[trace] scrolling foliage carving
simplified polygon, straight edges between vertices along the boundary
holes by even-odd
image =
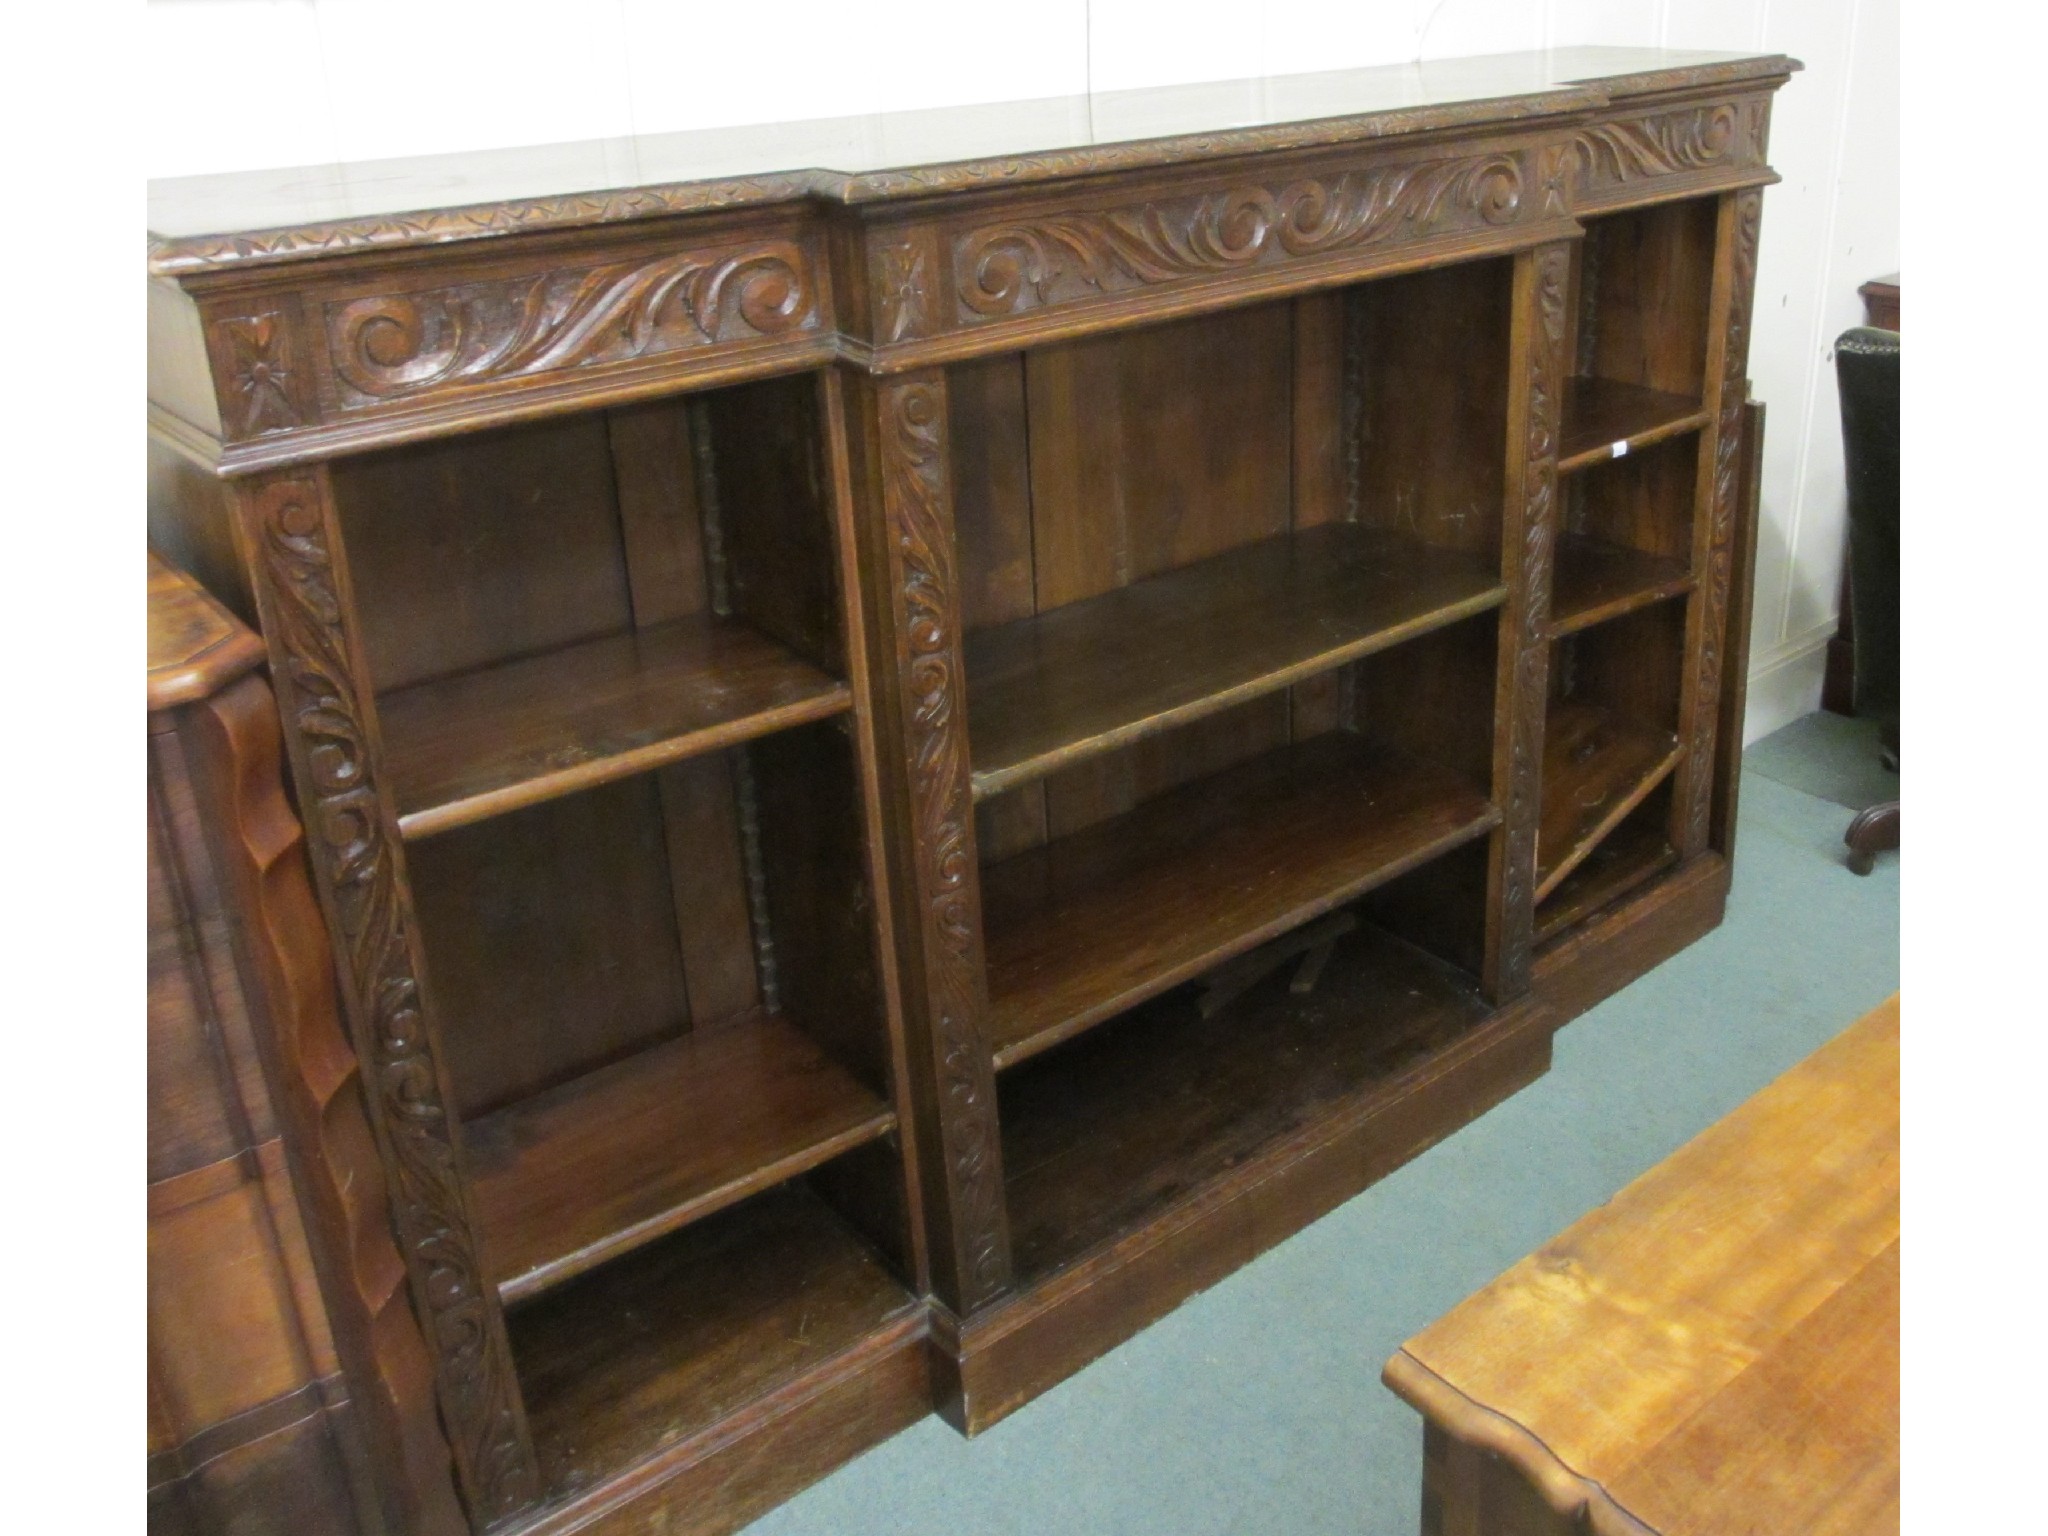
[[[714,342],[778,336],[818,325],[816,297],[803,251],[788,241],[769,241],[734,249],[685,252],[579,270],[559,270],[422,291],[335,301],[326,308],[329,351],[347,404],[370,404],[440,387],[624,361]]]
[[[883,384],[879,392],[883,492],[899,596],[899,620],[905,640],[906,722],[926,972],[943,1109],[940,1130],[952,1195],[964,1306],[971,1308],[1002,1289],[1010,1273],[991,1067],[978,1027],[982,1010],[978,899],[961,682],[958,603],[944,477],[945,430],[943,385],[929,376],[912,375]]]
[[[1556,517],[1556,466],[1563,382],[1569,247],[1553,243],[1533,256],[1537,329],[1530,346],[1520,551],[1522,594],[1514,664],[1505,824],[1503,941],[1500,948],[1499,989],[1509,997],[1527,988],[1530,979],[1542,748],[1547,687],[1548,649],[1545,632],[1549,610]]]
[[[413,959],[412,919],[380,802],[361,700],[351,661],[322,490],[312,481],[282,480],[257,492],[257,529],[281,708],[292,742],[310,848],[328,896],[372,1114],[384,1151],[393,1214],[420,1312],[435,1349],[442,1410],[464,1489],[473,1511],[490,1524],[533,1504],[539,1491],[502,1324],[478,1261],[433,1034],[428,1029]]]
[[[1311,258],[1375,243],[1514,223],[1523,213],[1523,171],[1516,155],[1493,155],[1390,166],[1326,180],[1300,179],[1275,191],[1259,185],[1140,206],[1009,221],[972,231],[955,242],[954,261],[962,320],[996,317],[1136,286],[1242,271],[1264,263]]]
[[[1685,853],[1689,856],[1707,846],[1711,822],[1715,739],[1733,555],[1733,527],[1739,492],[1740,451],[1747,357],[1762,198],[1758,189],[1736,193],[1730,294],[1715,441],[1709,539],[1701,585],[1701,640],[1688,747]]]
[[[1760,162],[1762,150],[1761,114],[1753,108],[1745,112],[1734,102],[1722,102],[1643,118],[1589,124],[1577,129],[1575,144],[1581,189],[1587,190],[1686,171]]]

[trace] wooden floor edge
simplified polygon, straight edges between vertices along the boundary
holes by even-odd
[[[1600,1484],[1575,1472],[1530,1431],[1500,1413],[1476,1403],[1403,1349],[1397,1351],[1382,1370],[1382,1382],[1439,1429],[1467,1446],[1501,1457],[1523,1474],[1547,1506],[1564,1522],[1583,1523],[1596,1536],[1659,1536],[1658,1532],[1621,1508]]]

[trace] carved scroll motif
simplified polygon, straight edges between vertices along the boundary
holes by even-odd
[[[949,523],[944,507],[944,399],[941,385],[915,375],[883,384],[879,392],[883,490],[899,592],[899,618],[906,641],[907,742],[917,834],[918,895],[922,908],[926,975],[943,1108],[940,1130],[950,1180],[965,1306],[972,1308],[1000,1290],[1010,1275],[991,1064],[979,1034],[981,999],[978,893],[959,668],[959,618]]]
[[[310,849],[327,890],[373,1118],[384,1146],[392,1209],[419,1310],[435,1351],[442,1408],[462,1482],[473,1511],[490,1524],[533,1504],[539,1490],[503,1329],[478,1261],[432,1035],[426,1026],[412,955],[412,920],[375,784],[359,689],[353,674],[320,486],[308,481],[277,481],[259,491],[260,554],[266,579],[281,712],[292,737]]]
[[[1761,209],[1761,191],[1752,188],[1736,195],[1730,293],[1716,434],[1709,543],[1701,585],[1701,641],[1688,746],[1685,854],[1689,856],[1707,846],[1712,816],[1715,743],[1733,555],[1733,530],[1738,500],[1745,383]]]
[[[405,397],[432,388],[624,361],[722,341],[781,336],[819,323],[804,253],[792,243],[775,240],[736,249],[689,252],[654,259],[330,303],[325,317],[335,373],[358,405]]]
[[[1119,209],[1010,221],[976,230],[955,241],[954,264],[962,320],[995,317],[1139,286],[1246,270],[1263,263],[1305,259],[1381,242],[1515,223],[1523,211],[1523,173],[1517,156],[1498,154],[1472,159],[1438,160],[1349,174],[1330,180],[1303,179],[1276,190],[1254,185],[1203,196]]]
[[[1580,190],[1584,191],[1685,171],[1761,162],[1762,146],[1761,113],[1750,103],[1746,112],[1734,102],[1721,102],[1654,116],[1581,126],[1574,137]]]
[[[1504,910],[1498,986],[1502,996],[1513,996],[1529,986],[1533,936],[1534,892],[1549,651],[1546,637],[1556,525],[1556,459],[1560,429],[1569,248],[1555,243],[1534,254],[1537,331],[1530,348],[1520,551],[1522,602],[1516,648],[1506,804],[1503,893]]]

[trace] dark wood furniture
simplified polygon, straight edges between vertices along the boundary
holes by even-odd
[[[315,906],[301,829],[286,799],[279,726],[258,637],[191,581],[150,555],[148,583],[148,801],[149,1525],[152,1532],[263,1535],[464,1531],[435,1408],[435,1362],[404,1298],[404,1264],[385,1224],[384,1172],[372,1148],[354,1054],[341,1022],[326,931]]]
[[[1827,644],[1821,708],[1833,713],[1854,715],[1855,637],[1850,564],[1846,551],[1847,532],[1845,528],[1845,553],[1838,597],[1839,618],[1837,631]],[[1857,290],[1865,305],[1865,325],[1895,332],[1899,331],[1899,273],[1871,280]]]
[[[1849,541],[1848,554],[1850,609],[1858,618],[1853,700],[1856,713],[1878,720],[1884,761],[1895,773],[1899,766],[1901,685],[1900,530],[1900,337],[1897,331],[1859,326],[1840,335],[1834,349],[1843,434]],[[1876,852],[1900,847],[1900,805],[1897,798],[1860,811],[1845,832],[1849,867],[1860,876],[1872,872]]]
[[[1385,1368],[1384,1381],[1425,1416],[1423,1529],[1426,1536],[1713,1536],[1738,1531],[1874,1536],[1899,1528],[1899,1004],[1896,996],[1402,1347]]]
[[[602,146],[159,186],[151,215],[153,533],[263,632],[415,1308],[431,1341],[454,1481],[479,1530],[725,1530],[936,1404],[977,1431],[1544,1071],[1555,1026],[1717,923],[1728,886],[1757,433],[1745,369],[1770,107],[1786,58],[1585,51],[636,142],[628,189]]]

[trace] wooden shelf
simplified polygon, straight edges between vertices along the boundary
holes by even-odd
[[[997,1068],[1009,1066],[1491,829],[1500,817],[1484,794],[1461,777],[1353,735],[1335,732],[1270,753],[1147,802],[1133,811],[987,869],[982,884],[990,998],[989,1037]]]
[[[1660,827],[1624,822],[1593,848],[1536,909],[1535,938],[1539,945],[1566,931],[1593,914],[1608,907],[1678,862],[1677,854]]]
[[[1704,427],[1708,418],[1699,398],[1601,378],[1575,377],[1568,380],[1558,462],[1559,473],[1566,473],[1615,458],[1615,445],[1624,444],[1626,453],[1636,451],[1662,440]]]
[[[471,1123],[466,1136],[488,1271],[505,1301],[519,1300],[879,1136],[896,1124],[890,1108],[824,1055],[808,1037],[781,1017],[755,1012],[730,1022],[705,1026]]]
[[[1369,925],[1343,938],[1308,996],[1294,996],[1284,969],[1211,1018],[1202,1018],[1191,992],[1174,994],[1002,1077],[999,1087],[1011,1245],[1021,1281],[1027,1283],[1155,1219],[1168,1206],[1198,1199],[1267,1146],[1320,1120],[1391,1096],[1403,1077],[1485,1018],[1489,1009],[1471,978]]]
[[[847,710],[852,700],[847,686],[744,623],[695,617],[636,632],[614,635],[395,691],[377,701],[402,834],[417,838]]]
[[[1548,633],[1553,639],[1690,590],[1695,585],[1684,561],[1645,553],[1581,535],[1565,534],[1557,539]]]
[[[1537,901],[1547,898],[1592,850],[1677,764],[1678,744],[1674,734],[1645,727],[1599,705],[1575,701],[1553,706],[1546,723],[1537,855]]]
[[[1496,575],[1474,558],[1354,525],[1332,525],[1271,539],[1039,615],[973,632],[966,639],[973,790],[977,800],[1089,756],[1196,719],[1497,605],[1506,594]]]
[[[542,1476],[557,1498],[593,1485],[676,1443],[714,1429],[728,1416],[831,1365],[849,1353],[923,1328],[919,1304],[820,1200],[799,1186],[785,1186],[761,1195],[510,1313],[508,1327]]]

